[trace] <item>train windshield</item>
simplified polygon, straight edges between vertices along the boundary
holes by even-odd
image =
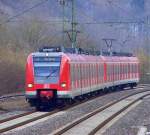
[[[60,58],[56,57],[58,58],[46,57],[47,58],[41,57],[42,58],[38,57],[38,58],[36,57],[32,60],[34,60],[34,70],[35,82],[38,83],[57,83],[59,80],[60,64]]]
[[[47,77],[47,78],[51,77],[55,77],[59,76],[59,66],[44,66],[46,67],[40,66],[36,67],[36,65],[34,69],[35,75],[37,77]]]

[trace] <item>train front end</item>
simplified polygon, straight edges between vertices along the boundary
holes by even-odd
[[[51,103],[55,104],[56,99],[60,96],[64,96],[59,93],[67,93],[69,88],[68,89],[69,85],[68,78],[67,59],[63,56],[61,52],[57,53],[39,52],[35,53],[34,53],[28,56],[26,67],[26,98],[28,102],[29,102],[31,106],[39,107],[42,105],[53,104]]]

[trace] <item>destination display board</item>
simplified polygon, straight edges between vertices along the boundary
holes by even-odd
[[[61,57],[33,57],[33,61],[36,62],[60,62],[61,61]]]

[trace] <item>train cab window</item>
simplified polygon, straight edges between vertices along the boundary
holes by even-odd
[[[51,65],[52,66],[35,66],[34,71],[36,72],[34,72],[36,77],[55,77],[59,76],[59,66],[55,66]]]
[[[38,84],[45,83],[57,83],[59,79],[60,65],[60,57],[59,60],[57,56],[57,58],[52,57],[54,58],[46,57],[34,57],[33,60],[34,65],[34,69],[35,83],[40,83]]]

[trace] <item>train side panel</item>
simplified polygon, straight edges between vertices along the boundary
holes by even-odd
[[[29,55],[26,66],[26,96],[28,100],[33,101],[30,99],[40,99],[44,97],[48,100],[52,98],[63,99],[72,99],[79,96],[99,90],[108,90],[104,88],[121,87],[128,86],[132,87],[136,86],[139,81],[139,60],[135,57],[112,57],[84,55],[75,54],[55,53],[50,53],[47,55],[44,53],[35,53],[35,55],[39,60],[44,58],[49,60],[49,56],[51,60],[47,62],[45,61],[34,61],[32,55]],[[52,71],[51,66],[57,66],[59,65],[60,67],[58,78],[59,78],[57,82],[50,82],[51,75],[55,73],[55,70]],[[39,68],[38,73],[42,71],[41,78],[44,79],[40,83],[36,81],[37,75],[36,77],[37,72],[35,72],[35,67]],[[55,60],[58,57],[62,59],[56,64]],[[45,73],[45,69],[42,68],[46,68],[50,68]]]
[[[71,88],[71,84],[70,79],[71,81],[70,74],[70,65],[69,58],[65,56],[62,56],[61,64],[60,69],[60,78],[59,85],[57,89],[57,94],[58,98],[71,98],[72,96],[72,94],[70,90]]]
[[[29,55],[27,59],[26,68],[26,84],[25,82],[26,96],[28,98],[36,98],[36,92],[34,86],[34,75],[33,71],[34,73],[33,68],[33,62],[32,55]]]

